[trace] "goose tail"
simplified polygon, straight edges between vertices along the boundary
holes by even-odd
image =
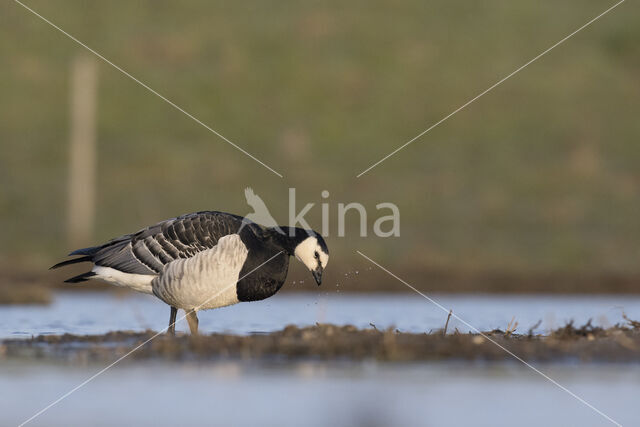
[[[49,269],[56,269],[60,267],[77,263],[84,262],[92,261],[92,257],[90,256],[86,256],[82,257],[76,258],[73,259],[64,261],[56,264],[50,267]]]
[[[88,280],[94,276],[96,276],[96,273],[92,271],[89,271],[73,277],[68,279],[63,282],[68,283],[76,283],[83,282]]]

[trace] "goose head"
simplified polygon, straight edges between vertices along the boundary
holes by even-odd
[[[302,240],[295,246],[294,253],[295,257],[307,267],[312,274],[318,286],[321,284],[323,271],[328,262],[329,256],[329,252],[326,244],[323,238],[318,234],[310,230],[307,237]]]

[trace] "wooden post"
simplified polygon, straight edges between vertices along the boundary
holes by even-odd
[[[89,244],[92,237],[95,215],[95,180],[96,158],[96,107],[97,85],[97,64],[93,57],[82,54],[76,57],[73,61],[71,69],[70,94],[70,138],[68,192],[68,236],[69,244],[74,248]]]

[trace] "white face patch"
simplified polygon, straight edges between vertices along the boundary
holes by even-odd
[[[310,236],[303,241],[295,248],[294,255],[299,260],[311,271],[315,270],[318,265],[318,259],[323,269],[326,267],[329,257],[321,248],[316,237]],[[315,257],[318,253],[318,258]]]

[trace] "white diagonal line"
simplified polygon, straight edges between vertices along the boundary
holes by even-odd
[[[626,0],[621,0],[609,8],[574,31],[536,56],[532,59],[509,74],[462,105],[423,131],[413,138],[397,148],[393,151],[366,169],[356,176],[358,178],[412,143],[472,103],[504,82],[558,46],[612,10],[624,2]]]
[[[553,384],[609,421],[614,424],[621,427],[622,425],[567,388],[550,377],[509,350],[478,329],[461,318],[442,305],[396,275],[359,251],[355,251],[360,255],[411,289],[448,314],[454,317],[472,330],[480,335],[535,372],[540,375]]]
[[[99,53],[82,42],[52,22],[18,0],[14,1],[51,26],[69,38],[95,55],[99,58],[155,95],[179,111],[232,146],[263,166],[281,178],[284,176],[278,172],[215,130],[176,104],[129,73],[103,56]]]
[[[22,427],[36,418],[90,382],[114,366],[133,353],[159,336],[165,333],[169,327],[182,320],[189,314],[185,312],[185,315],[178,319],[172,324],[166,327],[125,354],[104,368],[99,371],[76,386],[42,409],[20,424],[18,427]],[[238,279],[238,282],[251,274],[284,252],[282,250],[243,276]],[[197,307],[189,311],[189,313],[196,311],[211,300],[236,284],[235,282],[209,298]]]

